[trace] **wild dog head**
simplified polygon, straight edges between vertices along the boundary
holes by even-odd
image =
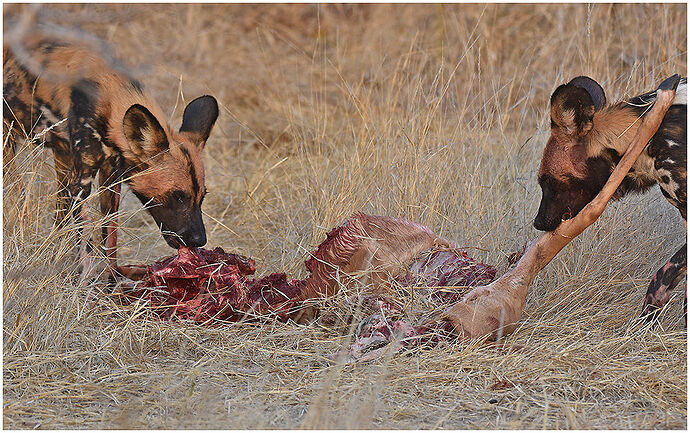
[[[544,151],[539,172],[538,181],[542,191],[542,200],[533,225],[539,230],[552,231],[559,225],[562,219],[568,219],[577,215],[584,206],[592,200],[601,189],[608,178],[606,170],[597,170],[597,160],[587,160],[587,142],[593,127],[594,114],[606,104],[606,98],[602,87],[595,81],[590,78],[582,76],[558,87],[551,96],[551,134]]]
[[[205,245],[207,239],[201,212],[201,207],[206,191],[201,153],[209,136],[218,115],[218,104],[212,96],[202,96],[191,102],[185,109],[180,129],[176,133],[170,130],[145,107],[139,104],[132,105],[125,113],[122,124],[127,147],[121,150],[126,165],[132,167],[128,182],[134,193],[145,206],[153,217],[167,243],[175,249],[183,245],[197,247]]]

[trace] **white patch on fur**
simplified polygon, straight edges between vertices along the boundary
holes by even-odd
[[[679,186],[674,180],[672,176],[670,171],[662,168],[656,171],[656,178],[659,184],[674,200],[678,200],[678,197],[676,195],[676,191],[678,190]],[[666,183],[662,182],[662,176],[667,176],[670,182]]]
[[[674,99],[673,104],[683,105],[687,105],[687,79],[683,78],[681,81],[676,91],[676,95]]]
[[[92,136],[102,144],[102,138],[101,136],[96,130],[93,126],[88,123],[84,123],[84,126],[92,131]]]
[[[667,139],[666,142],[669,148],[675,147],[679,147],[680,145],[679,143],[675,142],[672,140]]]
[[[47,107],[44,105],[40,105],[40,110],[45,118],[50,122],[54,124],[60,121],[59,120],[57,116]]]

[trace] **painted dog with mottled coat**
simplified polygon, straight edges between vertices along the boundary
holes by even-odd
[[[153,217],[167,243],[174,248],[184,245],[199,247],[207,243],[201,208],[206,191],[201,153],[218,115],[218,104],[212,96],[203,96],[194,100],[185,108],[181,127],[176,131],[169,127],[159,106],[144,91],[140,82],[132,78],[120,64],[115,65],[89,47],[59,40],[36,32],[22,41],[22,53],[31,57],[25,58],[15,53],[6,44],[3,57],[4,131],[15,143],[35,132],[45,131],[45,145],[53,151],[55,168],[59,185],[57,219],[61,224],[72,214],[78,222],[87,218],[83,203],[91,191],[94,178],[99,175],[101,209],[109,221],[101,230],[110,272],[116,269],[117,223],[121,183],[125,181]],[[82,263],[90,254],[92,246],[84,237],[80,246]],[[30,65],[39,65],[40,70],[31,69]]]
[[[539,230],[552,231],[565,219],[571,218],[596,196],[625,152],[641,121],[655,100],[657,94],[653,91],[608,106],[603,88],[590,77],[580,76],[555,89],[551,97],[551,135],[545,147],[540,167],[538,181],[542,191],[542,200],[533,225]],[[644,192],[658,182],[662,193],[670,203],[678,209],[687,225],[687,186],[686,179],[687,143],[687,78],[680,81],[673,104],[667,113],[661,125],[616,192],[615,200],[630,192]],[[655,317],[654,313],[668,302],[671,290],[680,282],[686,271],[686,242],[655,275],[650,283],[644,300],[643,315],[648,319]]]

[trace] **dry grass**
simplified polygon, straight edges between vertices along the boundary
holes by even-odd
[[[282,270],[301,278],[305,273],[302,261],[332,227],[356,210],[407,217],[467,246],[472,255],[505,270],[507,254],[538,234],[530,225],[541,195],[534,176],[548,131],[547,99],[556,85],[581,73],[596,77],[613,100],[647,89],[674,72],[686,74],[686,5],[515,5],[337,6],[66,5],[41,9],[41,20],[83,28],[114,44],[118,56],[137,70],[146,86],[177,125],[184,102],[202,93],[215,94],[223,110],[205,153],[209,194],[204,205],[210,244],[256,258],[259,273]],[[682,294],[676,295],[655,330],[635,325],[649,277],[682,244],[683,224],[678,212],[665,202],[658,189],[611,205],[600,220],[563,251],[532,285],[520,328],[499,349],[478,343],[450,343],[364,365],[337,365],[325,359],[350,339],[346,325],[236,324],[211,329],[157,321],[140,308],[119,306],[95,286],[75,286],[74,229],[56,231],[51,227],[55,188],[50,154],[34,144],[22,147],[16,160],[4,165],[3,416],[5,428],[365,428],[683,428],[687,426],[686,334],[680,321]],[[128,262],[150,261],[172,253],[132,194],[125,193],[120,255]],[[511,389],[491,390],[502,379],[516,384]],[[344,316],[342,304],[336,302],[328,308]]]

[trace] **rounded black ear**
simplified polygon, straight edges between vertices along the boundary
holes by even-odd
[[[199,135],[203,144],[208,138],[219,113],[218,103],[214,97],[209,95],[205,95],[195,99],[187,105],[184,111],[182,124],[180,128],[180,132],[191,132]]]
[[[605,93],[602,87],[594,80],[586,76],[579,76],[567,83],[583,89],[589,94],[592,99],[596,111],[602,108],[606,104],[606,100]]]
[[[593,127],[593,118],[596,111],[595,105],[589,93],[584,89],[568,83],[564,85],[560,85],[553,93],[551,97],[551,114],[552,128],[561,128],[568,135],[574,134],[578,136],[582,136],[588,133]]]
[[[130,149],[123,149],[123,152],[128,159],[133,160],[140,163],[168,149],[169,145],[166,133],[160,123],[152,113],[145,107],[138,104],[133,104],[126,112],[123,119],[123,131]]]

